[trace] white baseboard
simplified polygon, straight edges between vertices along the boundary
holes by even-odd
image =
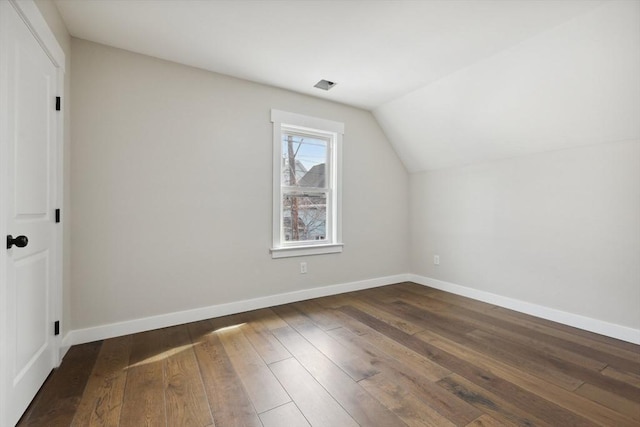
[[[563,324],[640,345],[640,330],[603,321],[523,301],[451,283],[419,275],[409,274],[408,280],[419,284],[488,303]]]
[[[130,334],[197,321],[232,314],[269,307],[321,297],[382,286],[407,281],[410,275],[404,274],[307,289],[217,305],[131,320],[71,331],[67,333],[62,341],[60,352],[63,356],[70,346]]]
[[[65,334],[60,344],[59,351],[59,356],[58,363],[59,365],[62,361],[62,360],[70,348],[73,344],[71,342],[71,333],[66,333],[68,334]]]
[[[188,310],[70,331],[63,337],[60,348],[60,361],[71,346],[89,342],[207,319],[300,301],[348,292],[378,287],[408,281],[514,310],[520,312],[640,345],[640,330],[635,329],[531,303],[415,274],[400,274],[396,275],[308,289]]]

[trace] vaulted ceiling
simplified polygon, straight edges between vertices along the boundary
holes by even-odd
[[[270,1],[186,0],[55,0],[72,36],[132,51],[371,110],[410,172],[414,172],[588,144],[640,138],[640,2],[633,0],[596,1],[590,0],[534,0],[316,1],[276,0]],[[328,92],[312,87],[321,78],[338,83]]]

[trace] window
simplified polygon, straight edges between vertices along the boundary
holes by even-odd
[[[340,213],[341,144],[345,126],[341,123],[272,109],[273,135],[273,240],[271,254],[275,258],[342,252]]]

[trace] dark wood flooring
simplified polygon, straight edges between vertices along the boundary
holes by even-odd
[[[275,307],[71,347],[60,368],[53,372],[18,425],[22,426],[253,426],[276,427],[317,426],[535,426],[640,426],[640,347],[613,339],[410,283],[405,283]]]

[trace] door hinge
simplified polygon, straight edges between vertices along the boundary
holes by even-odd
[[[60,223],[61,218],[60,209],[55,209],[55,223]]]
[[[54,324],[54,335],[56,335],[56,336],[60,334],[60,323],[59,321],[55,321]]]
[[[56,111],[60,111],[61,109],[61,97],[57,96],[59,97],[56,97],[56,101],[55,105]]]

